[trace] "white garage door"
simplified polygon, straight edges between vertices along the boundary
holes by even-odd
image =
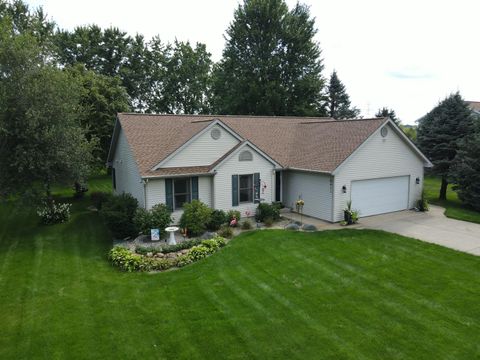
[[[351,187],[351,193],[352,209],[359,210],[361,217],[391,212],[408,209],[409,180],[409,176],[403,176],[397,177],[353,181]]]

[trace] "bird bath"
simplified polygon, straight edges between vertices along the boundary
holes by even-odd
[[[167,244],[170,245],[175,245],[176,243],[175,236],[175,232],[176,232],[180,229],[177,227],[169,227],[165,228],[165,231],[170,234],[169,237]]]

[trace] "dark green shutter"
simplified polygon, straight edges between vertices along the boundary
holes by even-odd
[[[261,184],[260,177],[260,173],[254,173],[254,203],[259,203],[260,197],[260,190]]]
[[[171,179],[165,179],[165,185],[166,203],[167,207],[172,211],[173,211],[173,180]]]
[[[198,184],[198,177],[192,177],[191,180],[191,199],[193,200],[197,200],[199,199]]]
[[[238,190],[239,192],[238,185],[238,175],[232,175],[232,206],[238,206],[239,202],[239,197]]]

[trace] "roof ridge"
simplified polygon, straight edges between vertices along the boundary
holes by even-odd
[[[389,118],[387,117],[376,117],[372,118],[364,118],[344,119],[336,119],[327,121],[309,122],[302,122],[298,123],[299,125],[306,124],[316,124],[320,123],[323,124],[339,122],[359,121],[365,121],[380,120],[384,120]]]
[[[120,112],[116,115],[127,115],[146,116],[169,117],[197,117],[201,118],[210,117],[241,118],[259,118],[282,119],[319,119],[332,120],[332,118],[327,116],[304,116],[282,115],[249,115],[215,114],[166,114],[150,113],[128,112]]]

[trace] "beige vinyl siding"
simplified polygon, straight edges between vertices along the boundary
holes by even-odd
[[[128,142],[122,128],[119,132],[118,139],[116,146],[115,154],[113,159],[112,166],[115,170],[116,178],[116,188],[114,191],[116,194],[129,193],[138,200],[139,206],[144,207],[144,186]]]
[[[334,188],[334,222],[343,220],[343,209],[346,207],[347,201],[351,199],[351,186],[352,181],[379,178],[384,178],[402,176],[410,176],[408,208],[414,208],[416,200],[420,198],[423,185],[424,162],[411,148],[395,131],[392,126],[388,124],[388,134],[384,139],[381,135],[379,130],[375,133],[351,155],[349,159],[338,168],[335,175]],[[415,184],[417,176],[420,180],[420,185]],[[343,193],[342,188],[345,184],[347,192]]]
[[[170,159],[165,162],[161,167],[178,167],[197,166],[210,165],[235,146],[240,141],[218,124],[202,133],[184,148],[182,149]],[[220,138],[216,140],[211,137],[211,131],[214,129],[218,129],[221,134]]]
[[[260,197],[264,199],[268,203],[274,202],[274,165],[249,146],[241,146],[223,163],[216,169],[217,173],[214,177],[214,192],[213,196],[215,208],[227,211],[231,209],[237,210],[241,212],[241,216],[244,217],[246,211],[250,211],[253,217],[257,206],[255,203],[242,203],[232,208],[232,175],[237,174],[239,175],[248,174],[260,173],[261,183],[267,185],[264,191],[260,190]],[[253,157],[253,161],[239,161],[239,155],[243,150],[248,150],[252,152]]]
[[[303,210],[303,214],[328,221],[332,221],[332,193],[333,177],[323,174],[295,171],[285,171],[283,174],[283,204],[287,207],[291,208],[295,211],[295,203],[297,199],[302,198],[305,202]]]
[[[146,187],[147,191],[147,209],[149,209],[155,205],[159,203],[165,204],[166,200],[165,193],[165,181],[162,177],[161,179],[149,179]],[[199,176],[199,200],[212,207],[212,176]],[[174,219],[174,223],[177,223],[181,217],[182,211],[174,211],[172,215]]]

